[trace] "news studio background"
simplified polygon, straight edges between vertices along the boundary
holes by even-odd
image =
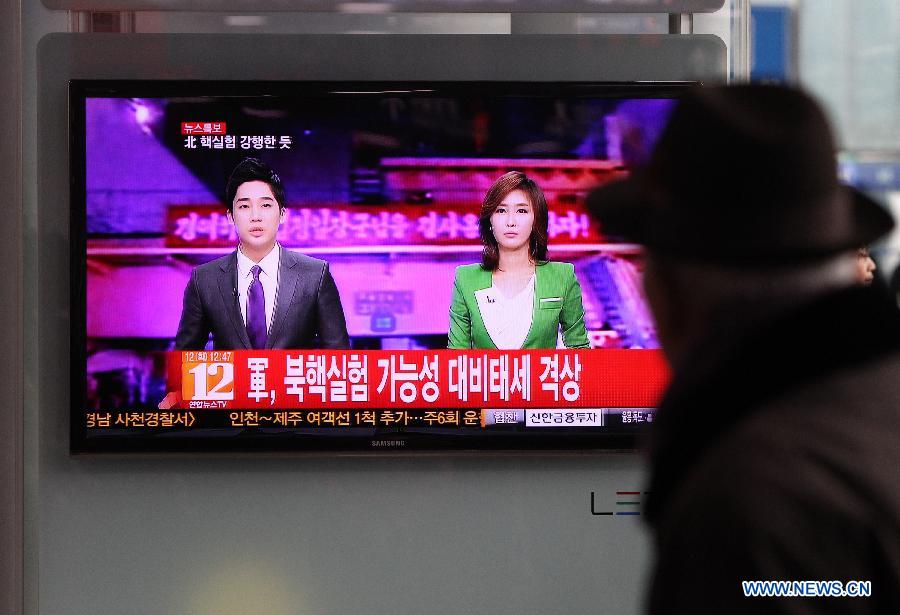
[[[85,180],[87,251],[86,294],[87,412],[96,418],[116,409],[154,409],[167,392],[166,362],[180,318],[184,290],[193,267],[234,251],[238,240],[221,201],[230,169],[245,156],[259,157],[275,169],[286,186],[287,212],[277,239],[284,247],[328,261],[342,299],[353,350],[413,351],[446,348],[455,267],[481,261],[477,222],[482,196],[494,180],[509,169],[523,170],[543,188],[549,202],[549,259],[573,263],[582,290],[588,336],[593,350],[658,348],[657,334],[641,292],[641,258],[637,246],[610,243],[582,209],[583,197],[590,188],[626,172],[622,159],[638,160],[649,151],[663,127],[673,100],[660,98],[491,96],[472,94],[449,97],[410,92],[361,96],[192,96],[141,98],[88,98],[85,102]],[[635,411],[635,422],[651,418]]]

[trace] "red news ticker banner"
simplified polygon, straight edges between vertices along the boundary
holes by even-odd
[[[320,207],[288,207],[277,237],[280,243],[287,247],[330,247],[386,245],[446,245],[479,243],[478,203],[467,205],[435,205],[401,204],[372,206],[366,205],[324,205]],[[180,205],[168,207],[165,246],[182,248],[235,247],[237,235],[223,207],[215,205]],[[551,205],[548,224],[549,244],[593,244],[603,242],[603,237],[580,203]]]
[[[169,390],[181,392],[181,407],[196,409],[277,409],[344,408],[348,409],[441,408],[452,409],[656,407],[670,376],[660,350],[527,350],[505,351],[460,350],[408,351],[301,351],[277,350],[187,351],[169,353]]]

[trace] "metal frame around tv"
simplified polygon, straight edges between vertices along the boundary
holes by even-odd
[[[60,354],[70,336],[70,287],[60,281],[70,278],[71,261],[67,247],[71,192],[68,158],[68,81],[76,79],[107,80],[208,80],[419,81],[521,81],[538,82],[659,81],[724,81],[726,73],[726,51],[723,42],[714,36],[494,35],[275,35],[253,36],[253,54],[246,53],[247,35],[132,35],[50,34],[41,41],[38,51],[38,166],[41,178],[38,188],[37,251],[41,309],[38,315],[38,351],[42,359],[36,385],[42,391],[40,413],[43,448],[69,450],[70,434],[71,391],[65,380],[71,375],[68,353]],[[610,449],[633,449],[633,442],[611,444]]]
[[[214,430],[157,434],[144,433],[91,436],[80,420],[85,415],[86,401],[87,334],[86,289],[87,259],[84,102],[89,97],[134,98],[152,98],[218,96],[253,96],[322,97],[334,92],[363,91],[427,91],[429,97],[502,96],[633,99],[648,98],[676,98],[694,82],[622,83],[427,82],[319,81],[275,82],[131,81],[76,81],[70,83],[70,312],[71,326],[70,348],[71,386],[70,447],[73,452],[119,452],[134,451],[177,452],[234,451],[347,452],[381,454],[386,449],[371,442],[389,442],[405,451],[426,452],[471,450],[478,451],[511,450],[519,451],[615,449],[633,449],[637,433],[634,429],[586,434],[564,434],[554,430],[516,433],[512,435],[463,429],[446,433],[388,428],[308,434],[291,434],[289,428],[278,434],[244,433],[236,427],[233,434],[215,435]]]

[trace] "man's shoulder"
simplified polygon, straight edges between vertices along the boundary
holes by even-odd
[[[299,266],[304,270],[313,270],[320,271],[327,265],[327,261],[309,256],[295,251],[284,248],[282,248],[283,254],[283,260],[288,263]]]
[[[896,444],[900,439],[900,383],[895,375],[900,372],[900,353],[894,352],[869,362],[823,375],[776,399],[763,402],[750,417],[713,443],[684,479],[670,510],[684,521],[710,500],[733,503],[732,518],[737,522],[790,536],[792,526],[776,524],[769,513],[774,508],[780,511],[780,519],[806,519],[813,524],[820,522],[866,523],[876,509],[900,524],[900,448]]]
[[[867,402],[859,417],[849,404],[844,413],[821,406],[819,418],[814,416],[816,408],[807,405],[802,396],[813,394],[808,390],[770,405],[714,444],[691,469],[669,499],[655,524],[658,553],[652,603],[688,596],[706,586],[716,588],[709,601],[739,599],[739,581],[755,579],[868,579],[882,574],[884,596],[895,591],[899,570],[886,571],[885,563],[900,558],[897,530],[900,525],[900,454],[896,443],[900,437],[898,418],[882,422],[886,415]],[[896,410],[900,398],[896,392],[882,401]],[[822,385],[822,394],[836,394],[836,390]],[[667,612],[665,607],[650,612]]]
[[[234,267],[236,259],[235,253],[232,252],[223,256],[197,266],[193,269],[193,276],[200,278],[205,278],[211,275],[216,275],[222,271],[227,271],[229,267]]]
[[[721,399],[680,397],[680,406],[661,409],[656,442],[669,438],[670,446],[700,453],[676,475],[665,476],[665,468],[679,467],[677,455],[655,461],[657,502],[653,523],[659,552],[650,612],[680,612],[673,598],[695,596],[705,588],[726,588],[723,600],[743,600],[738,581],[753,579],[883,579],[873,595],[898,597],[900,570],[885,563],[900,561],[900,472],[900,412],[900,352],[890,320],[879,321],[879,310],[869,309],[887,332],[881,344],[875,337],[882,328],[861,327],[857,338],[828,337],[829,330],[819,324],[841,322],[839,317],[787,321],[795,346],[779,349],[775,342],[791,338],[782,335],[762,337],[741,355],[752,359],[734,363],[703,383]],[[684,410],[680,423],[662,422],[663,411]],[[737,386],[716,386],[735,374],[750,374],[750,378],[736,378]],[[727,423],[727,430],[704,430],[704,421]],[[868,307],[846,311],[858,319]],[[708,438],[690,440],[691,433],[705,433]],[[717,602],[713,594],[705,594],[712,605]],[[702,408],[709,412],[703,415],[690,413]]]

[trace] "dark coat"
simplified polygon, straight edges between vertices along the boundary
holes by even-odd
[[[326,262],[282,248],[279,264],[279,285],[274,315],[266,347],[278,349],[299,349],[312,348],[345,349],[350,347],[343,309],[337,289]],[[237,251],[196,267],[185,290],[183,309],[177,333],[175,347],[180,350],[202,350],[212,333],[214,348],[234,350],[252,348],[238,303],[237,282]]]
[[[653,437],[651,485],[645,513],[656,537],[657,559],[647,606],[650,613],[900,613],[900,314],[881,288],[860,288],[833,294],[792,312],[789,316],[739,333],[715,330],[705,346],[698,347],[687,367],[676,374],[658,412]],[[742,580],[871,581],[871,598],[748,598],[743,595]]]

